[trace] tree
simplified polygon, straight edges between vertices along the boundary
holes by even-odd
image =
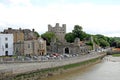
[[[110,44],[102,38],[100,38],[99,41],[101,47],[105,47],[110,46]]]
[[[37,37],[41,37],[40,36],[38,32],[34,32]]]
[[[90,41],[86,43],[86,45],[93,46],[93,43]]]
[[[99,41],[97,36],[93,35],[93,41],[96,43],[94,44],[100,45]]]
[[[82,26],[76,25],[74,26],[74,30],[72,31],[76,38],[77,37],[81,39],[79,40],[84,40],[86,38],[87,34],[83,31],[82,30]]]
[[[117,43],[117,48],[120,48],[120,41],[118,42]]]
[[[78,37],[79,38],[82,32],[82,27],[78,25],[76,25],[75,24],[74,29],[72,32],[74,33],[75,37]]]
[[[101,38],[105,40],[106,41],[107,41],[107,37],[103,35],[99,34],[96,34],[98,35],[94,35],[99,39],[101,39]]]
[[[120,37],[113,37],[111,43],[112,43],[111,46],[114,47],[120,48]]]
[[[47,32],[43,34],[42,33],[41,37],[46,40],[47,44],[47,45],[51,45],[50,44],[52,38],[56,38],[55,34],[52,32]]]
[[[103,35],[99,34],[95,35],[94,36],[94,42],[98,45],[102,47],[105,47],[110,46],[110,38],[107,37]]]
[[[65,36],[66,41],[71,43],[74,42],[75,38],[75,35],[74,34],[70,32],[71,33],[67,33]]]

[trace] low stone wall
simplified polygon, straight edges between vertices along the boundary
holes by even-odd
[[[102,56],[98,56],[84,61],[80,62],[73,63],[69,64],[56,67],[49,68],[43,69],[42,69],[38,70],[40,69],[33,71],[22,74],[14,75],[13,80],[43,80],[43,78],[50,76],[57,75],[55,74],[60,74],[67,71],[74,69],[80,67],[78,68],[83,68],[96,63],[101,61],[101,59],[106,55],[104,54],[100,55]]]
[[[108,55],[116,54],[120,54],[120,51],[111,51],[113,50],[107,52]]]

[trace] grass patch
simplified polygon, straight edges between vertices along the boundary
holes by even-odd
[[[113,57],[120,57],[120,54],[112,54]]]
[[[80,66],[91,63],[95,62],[100,58],[97,58],[93,59],[81,62],[72,64],[67,65],[63,66],[64,69],[68,69]]]

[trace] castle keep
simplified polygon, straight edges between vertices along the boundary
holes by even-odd
[[[52,32],[55,33],[55,34],[58,39],[57,41],[55,38],[51,40],[51,41],[48,51],[50,53],[54,53],[65,54],[63,53],[70,54],[84,54],[88,53],[91,49],[91,47],[86,45],[84,41],[80,41],[79,37],[78,39],[77,37],[73,43],[69,43],[65,41],[66,28],[66,24],[63,24],[61,28],[59,25],[59,22],[58,24],[57,22],[55,27],[53,27],[50,25],[48,25],[48,32]]]
[[[59,41],[65,41],[64,36],[65,38],[66,30],[66,24],[62,24],[62,27],[60,27],[59,23],[56,23],[55,27],[52,27],[49,23],[48,28],[48,32],[52,32],[55,33],[56,36]]]

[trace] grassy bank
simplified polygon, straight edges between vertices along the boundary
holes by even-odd
[[[52,68],[50,68],[39,70],[34,71],[22,74],[16,75],[14,76],[12,80],[41,80],[46,77],[51,76],[65,72],[65,71],[73,69],[77,67],[80,67],[83,68],[81,67],[85,68],[83,67],[90,65],[88,64],[92,64],[96,62],[101,60],[101,57],[97,57],[99,58],[96,58],[85,61],[77,63],[71,64],[66,65]]]
[[[113,57],[120,57],[120,53],[118,54],[112,54]]]

